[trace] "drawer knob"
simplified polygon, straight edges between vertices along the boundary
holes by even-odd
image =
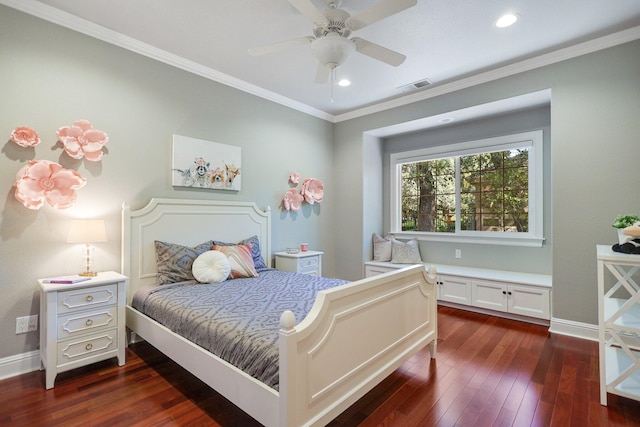
[[[87,326],[91,326],[93,323],[92,319],[87,319],[85,323],[86,325]]]
[[[86,343],[85,349],[88,351],[92,349],[92,343],[88,343],[87,345]]]
[[[89,302],[93,301],[93,296],[91,295],[87,295],[85,299],[88,303]]]

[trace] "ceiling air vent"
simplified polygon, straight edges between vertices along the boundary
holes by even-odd
[[[417,90],[422,89],[432,84],[432,82],[427,78],[422,80],[421,80],[402,86],[398,88],[401,92],[408,92]]]

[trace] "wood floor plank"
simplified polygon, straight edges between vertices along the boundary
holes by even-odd
[[[598,345],[594,342],[549,333],[546,327],[440,306],[438,316],[439,335],[437,360],[431,360],[427,349],[422,350],[328,425],[332,427],[411,427],[439,426],[452,427],[515,426],[640,427],[640,402],[609,394],[608,407],[599,403]],[[0,425],[39,427],[162,426],[252,427],[260,424],[145,342],[128,347],[125,367],[118,366],[115,359],[59,374],[54,389],[44,390],[44,371],[37,371],[0,381]]]

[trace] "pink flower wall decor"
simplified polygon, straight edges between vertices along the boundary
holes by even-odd
[[[34,147],[40,143],[41,141],[36,131],[29,127],[23,126],[21,127],[17,127],[12,131],[11,136],[11,141],[25,148]]]
[[[322,202],[323,198],[323,186],[322,182],[314,178],[309,178],[304,181],[302,186],[301,193],[307,203],[311,204],[318,203]]]
[[[78,120],[71,125],[62,127],[57,130],[58,140],[64,145],[64,149],[67,154],[74,159],[80,159],[84,157],[90,161],[100,161],[103,156],[103,147],[108,141],[107,133],[93,128],[91,124],[88,120]]]
[[[288,178],[289,184],[293,184],[293,188],[289,189],[285,194],[282,201],[282,208],[289,211],[298,211],[303,203],[313,204],[322,202],[324,193],[324,187],[321,181],[314,178],[305,179],[299,192],[298,193],[297,186],[300,181],[300,175],[296,172],[292,172]]]
[[[60,164],[45,160],[35,160],[30,162],[18,171],[14,185],[16,187],[15,194],[16,199],[26,207],[34,210],[39,209],[43,206],[45,201],[54,208],[63,209],[71,207],[75,202],[77,197],[76,190],[86,185],[86,179],[73,170],[63,168]]]
[[[286,192],[283,198],[282,204],[284,209],[288,210],[297,211],[299,210],[304,199],[302,195],[300,195],[294,187]]]
[[[289,182],[292,184],[297,185],[299,184],[300,176],[297,172],[292,172],[289,177]]]

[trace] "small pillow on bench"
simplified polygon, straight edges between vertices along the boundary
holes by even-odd
[[[390,262],[400,264],[409,264],[422,263],[421,255],[419,250],[418,239],[411,239],[405,243],[392,239],[392,258]]]

